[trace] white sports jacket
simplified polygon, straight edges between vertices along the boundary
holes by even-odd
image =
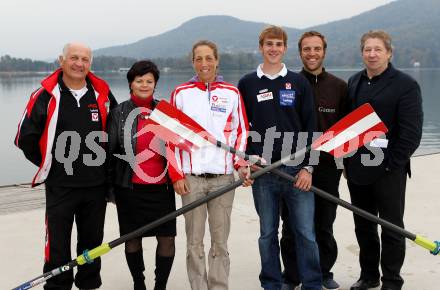
[[[188,82],[178,86],[174,90],[171,95],[171,104],[186,114],[197,122],[218,140],[240,151],[245,152],[248,130],[248,123],[241,95],[236,87],[223,81],[221,76],[217,76],[216,81],[212,83],[207,84],[200,82],[195,78]],[[204,173],[221,174],[230,174],[234,171],[234,166],[238,166],[239,158],[213,145],[200,148],[192,152],[183,151],[176,147],[170,146],[172,153],[169,157],[169,173],[173,183],[178,180],[184,178],[184,174],[200,174]]]

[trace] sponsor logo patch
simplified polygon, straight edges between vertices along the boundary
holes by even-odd
[[[271,92],[265,92],[267,93],[258,94],[257,97],[258,102],[266,101],[268,100],[272,100],[273,98],[273,93]]]
[[[295,91],[293,90],[281,90],[280,93],[280,105],[283,106],[293,106],[295,102]]]
[[[217,106],[213,104],[211,107],[211,111],[217,112],[226,113],[226,108],[222,106]]]
[[[334,108],[327,108],[320,106],[319,105],[318,110],[319,112],[330,113],[335,113],[336,111],[336,109]]]
[[[91,116],[92,116],[92,121],[94,122],[98,122],[99,120],[99,114],[97,112],[93,112]]]

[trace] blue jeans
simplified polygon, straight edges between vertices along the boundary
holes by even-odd
[[[314,224],[314,194],[310,192],[306,192],[296,189],[291,182],[269,173],[262,176],[256,179],[252,187],[255,206],[260,219],[260,230],[259,247],[262,269],[259,276],[262,288],[269,290],[279,290],[282,284],[282,280],[280,260],[280,250],[278,238],[278,232],[280,216],[280,202],[281,198],[285,199],[289,212],[289,220],[291,231],[295,233],[295,243],[297,254],[298,273],[304,290],[321,290],[322,280],[319,259],[319,253],[317,244],[315,239]],[[292,167],[283,166],[279,169],[293,175],[298,171]]]

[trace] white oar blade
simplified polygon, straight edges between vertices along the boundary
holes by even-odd
[[[388,130],[384,123],[383,123],[370,104],[367,103],[356,109],[335,124],[316,140],[312,143],[312,149],[327,152],[338,158],[358,149],[360,147],[385,134]]]
[[[163,128],[156,130],[155,132],[158,136],[165,141],[173,144],[183,150],[187,151],[191,151],[204,146],[213,145],[213,143],[209,140],[215,140],[206,130],[191,118],[167,102],[163,100],[159,102],[159,103],[151,113],[148,120],[152,124],[158,125]]]

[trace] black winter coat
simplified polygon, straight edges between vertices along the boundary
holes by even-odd
[[[344,159],[344,163],[346,170],[348,179],[353,183],[362,185],[367,184],[371,184],[387,171],[404,167],[410,176],[410,158],[421,142],[423,120],[422,99],[420,87],[416,81],[408,75],[394,68],[390,62],[387,72],[384,72],[383,78],[376,86],[367,102],[370,103],[380,118],[385,124],[389,130],[385,137],[388,139],[388,146],[383,148],[384,160],[377,166],[364,166],[361,161],[361,155],[369,156],[373,159],[371,148],[365,146],[360,148],[352,157]],[[350,78],[348,83],[349,97],[351,104],[351,110],[359,106],[359,97],[357,93],[363,72],[361,71]]]
[[[129,114],[138,107],[130,100],[128,100],[123,102],[110,112],[107,125],[108,135],[108,159],[107,168],[108,183],[112,185],[116,185],[121,187],[132,188],[132,181],[133,171],[130,165],[131,164],[135,163],[136,145],[137,138],[134,137],[137,132],[138,117],[137,114]],[[158,102],[157,100],[153,100],[153,109]],[[131,128],[124,128],[131,123]],[[125,130],[130,129],[128,133]]]

